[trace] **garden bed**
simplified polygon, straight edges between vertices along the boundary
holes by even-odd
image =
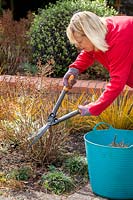
[[[132,127],[131,120],[129,114],[132,116],[132,109],[131,105],[132,99],[129,94],[132,94],[132,89],[127,92],[123,92],[123,96],[119,97],[116,103],[115,103],[103,114],[99,117],[87,117],[77,116],[69,120],[65,123],[63,122],[52,128],[47,136],[42,138],[32,150],[30,153],[27,147],[27,142],[28,132],[37,131],[39,126],[45,125],[48,115],[49,115],[61,89],[62,89],[62,80],[60,79],[40,78],[32,77],[23,77],[1,76],[0,85],[1,83],[1,113],[0,117],[4,124],[1,123],[0,132],[0,147],[1,155],[0,153],[1,164],[0,183],[2,188],[1,193],[3,195],[8,192],[14,194],[14,192],[33,190],[39,192],[43,192],[43,194],[47,194],[50,192],[46,188],[42,187],[41,180],[41,175],[49,173],[49,166],[51,170],[55,169],[61,171],[65,160],[70,157],[74,157],[76,155],[81,156],[85,159],[85,149],[83,137],[84,133],[88,132],[95,124],[102,120],[111,123],[111,118],[114,114],[112,121],[117,126],[123,126],[128,128]],[[98,94],[107,85],[104,83],[96,81],[92,88],[91,81],[85,81],[79,80],[75,86],[62,104],[60,112],[61,115],[74,109],[77,109],[77,105],[87,96],[83,92],[90,93],[90,97],[94,94]],[[26,180],[6,179],[11,176],[10,174],[5,177],[3,173],[8,174],[9,171],[16,169],[20,169],[25,166],[30,168],[26,172],[31,169],[28,175],[22,174]],[[76,176],[75,188],[69,193],[71,194],[88,184],[88,177],[84,181],[82,176]],[[16,177],[16,171],[13,171],[12,176],[19,178],[18,173]],[[124,114],[127,118],[120,115],[124,109]],[[83,87],[83,82],[87,83],[85,87]],[[95,196],[89,191],[91,196],[95,198]],[[72,95],[76,93],[79,96]],[[130,98],[126,98],[128,94]],[[116,110],[120,110],[117,114]],[[69,130],[72,134],[68,134]],[[118,121],[118,115],[120,120]],[[31,176],[27,179],[30,174]]]
[[[44,172],[48,171],[48,170],[47,166],[39,165],[40,164],[31,163],[31,161],[27,154],[24,155],[22,151],[19,150],[18,146],[14,146],[14,144],[11,144],[6,146],[1,143],[0,152],[1,152],[0,157],[1,162],[0,167],[0,181],[1,189],[1,194],[7,192],[25,191],[30,190],[41,191],[45,193],[49,192],[48,191],[44,189],[40,183],[41,177],[42,176]],[[51,166],[55,166],[57,169],[61,170],[62,164],[64,159],[65,159],[72,156],[81,156],[85,157],[85,149],[83,137],[84,133],[76,133],[69,136],[68,140],[69,141],[64,144],[65,146],[64,151],[62,156],[61,154],[61,160],[57,161]],[[14,180],[7,182],[5,180],[5,185],[3,179],[3,185],[2,182],[2,173],[6,173],[15,169],[19,168],[19,169],[23,167],[23,166],[27,166],[32,167],[32,171],[33,169],[34,171],[31,177],[27,180],[23,181],[19,180],[19,181]],[[78,189],[83,187],[88,181],[87,180],[81,184],[77,185],[73,192]]]

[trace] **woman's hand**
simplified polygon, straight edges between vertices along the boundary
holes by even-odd
[[[78,76],[79,72],[79,70],[75,68],[69,68],[69,69],[66,73],[63,78],[63,85],[67,87],[72,88],[73,86],[77,81]],[[74,77],[74,79],[70,80],[69,79],[72,74]]]
[[[90,116],[91,114],[89,111],[89,105],[88,104],[86,105],[79,105],[78,108],[81,114],[81,116]]]

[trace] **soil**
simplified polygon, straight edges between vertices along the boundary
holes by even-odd
[[[85,150],[84,137],[84,133],[74,133],[76,134],[71,134],[69,137],[69,139],[66,145],[65,150],[71,153],[73,153],[85,156]]]

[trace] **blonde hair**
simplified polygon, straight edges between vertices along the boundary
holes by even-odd
[[[76,32],[82,35],[85,35],[92,43],[96,48],[104,52],[107,51],[109,46],[108,45],[105,39],[107,31],[107,29],[106,25],[105,20],[101,18],[95,14],[91,12],[87,11],[82,11],[84,12],[79,12],[74,14],[71,19],[69,24],[67,28],[67,35],[70,41],[70,42],[74,44],[77,41],[75,41],[73,33]]]

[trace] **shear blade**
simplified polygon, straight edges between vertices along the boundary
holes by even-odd
[[[39,138],[41,138],[43,136],[43,134],[45,134],[45,133],[49,128],[51,126],[48,122],[47,124],[40,128],[37,134],[32,135],[31,137],[28,138],[28,140],[32,140],[33,139],[32,143],[30,144],[30,147],[34,144],[39,140]],[[34,139],[33,138],[34,138]]]

